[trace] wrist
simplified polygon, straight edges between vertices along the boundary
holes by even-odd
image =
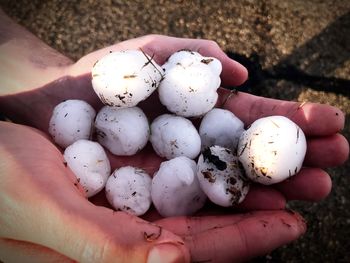
[[[10,43],[7,43],[0,48],[0,59],[2,62],[0,65],[0,77],[1,81],[0,96],[9,95],[13,95],[18,93],[30,91],[43,86],[60,78],[61,78],[67,74],[67,65],[71,63],[69,59],[65,58],[66,59],[59,58],[57,53],[56,62],[56,65],[52,65],[45,63],[44,59],[47,59],[47,55],[46,57],[35,56],[35,54],[31,54],[24,50]],[[61,60],[61,62],[57,61],[57,60]]]
[[[24,28],[13,21],[4,13],[0,10],[0,62],[0,77],[1,81],[0,86],[0,96],[8,95],[12,95],[36,89],[65,75],[65,71],[68,65],[72,64],[71,60],[50,47]]]

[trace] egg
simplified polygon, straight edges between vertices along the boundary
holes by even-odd
[[[299,126],[289,119],[283,116],[269,116],[255,121],[240,137],[237,153],[239,159],[243,166],[248,178],[255,182],[260,183],[265,185],[269,185],[281,182],[298,173],[302,167],[306,152],[307,147],[305,135]]]

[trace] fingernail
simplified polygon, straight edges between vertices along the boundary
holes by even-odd
[[[175,245],[169,244],[159,244],[152,248],[148,254],[147,263],[180,263],[185,262],[185,258],[181,249]]]

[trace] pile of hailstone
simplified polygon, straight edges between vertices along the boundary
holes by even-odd
[[[301,169],[306,150],[306,141],[303,131],[293,122],[283,116],[272,116],[257,120],[245,131],[243,122],[230,111],[214,107],[217,101],[220,83],[221,63],[213,57],[203,57],[197,52],[182,50],[173,54],[164,65],[160,66],[150,57],[141,50],[129,50],[110,53],[95,63],[92,70],[92,86],[99,98],[105,105],[98,113],[86,102],[79,100],[66,100],[55,107],[49,125],[49,131],[56,143],[65,149],[64,158],[86,192],[88,198],[105,189],[107,199],[115,209],[138,215],[144,214],[153,203],[161,216],[176,216],[193,214],[204,206],[207,199],[218,205],[226,207],[234,206],[242,202],[249,191],[249,184],[253,182],[269,185],[280,182],[296,174]],[[141,150],[150,141],[155,152],[165,160],[152,177],[139,167],[120,167],[111,173],[111,167],[104,149],[108,149],[112,154],[120,156],[131,156]],[[150,125],[145,113],[136,105],[147,98],[157,89],[162,104],[169,110],[168,114],[159,115]],[[198,131],[187,117],[203,117]],[[97,142],[91,140],[94,133]]]

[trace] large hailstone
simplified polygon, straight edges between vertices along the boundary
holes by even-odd
[[[163,77],[163,71],[159,65],[141,50],[125,50],[127,51],[112,52],[105,56],[95,63],[92,69],[92,85],[94,90],[104,104],[109,106],[120,107],[131,107],[135,106],[141,101],[146,99],[158,86]]]
[[[158,212],[165,217],[176,216],[191,215],[204,206],[206,200],[206,196],[200,188],[196,173],[196,163],[192,160],[184,156],[180,156],[168,161],[163,162],[160,167],[160,168],[155,174],[152,181],[152,187],[151,192],[152,200]]]
[[[237,205],[243,201],[249,190],[249,183],[241,168],[237,157],[229,149],[218,146],[214,146],[205,149],[198,159],[197,175],[202,189],[213,203],[225,207]]]
[[[95,142],[90,141],[81,139],[77,141],[71,145],[66,148],[64,152],[64,158],[67,163],[67,165],[72,171],[76,177],[78,181],[82,186],[86,193],[87,197],[91,197],[101,191],[104,187],[110,174],[111,170],[110,164],[107,156],[102,146]]]
[[[106,186],[106,196],[108,201],[115,209],[124,211],[137,216],[142,215],[148,210],[151,204],[151,177],[142,169],[129,166],[125,166],[127,167],[122,167],[114,171],[112,175],[108,179]]]
[[[137,107],[125,108],[117,108],[105,106],[97,114],[95,122],[95,127],[98,141],[115,155],[124,155],[128,156],[134,154],[143,148],[147,143],[149,136],[149,124],[147,118],[141,109]]]
[[[268,185],[280,182],[298,173],[302,166],[306,151],[306,141],[304,133],[299,126],[287,118],[282,116],[271,116],[256,120],[241,136],[237,153],[241,162],[243,165],[247,175],[253,181],[263,184]]]
[[[216,145],[231,149],[234,152],[237,148],[239,139],[244,130],[244,123],[238,118],[230,111],[224,109],[214,108],[207,113],[203,118],[200,125],[199,129],[199,133],[201,138],[202,145],[202,149]]]
[[[49,132],[53,138],[54,141],[60,146],[64,148],[71,144],[80,139],[89,139],[91,135],[93,127],[93,123],[96,113],[94,109],[86,102],[81,100],[67,100],[60,103],[54,108],[52,116],[49,123]]]
[[[178,115],[187,117],[200,116],[204,114],[214,107],[218,97],[217,90],[221,84],[220,75],[222,68],[220,61],[215,58],[202,56],[196,52],[186,50],[182,50],[173,54],[163,66],[162,66],[165,71],[165,75],[163,81],[161,82],[158,90],[161,103],[166,106],[168,110]]]
[[[180,156],[186,156],[191,159],[196,158],[200,152],[201,143],[199,134],[194,126],[191,121],[182,117],[168,114],[164,114],[159,116],[152,122],[151,127],[151,133],[150,140],[154,149],[159,156],[169,159]]]

